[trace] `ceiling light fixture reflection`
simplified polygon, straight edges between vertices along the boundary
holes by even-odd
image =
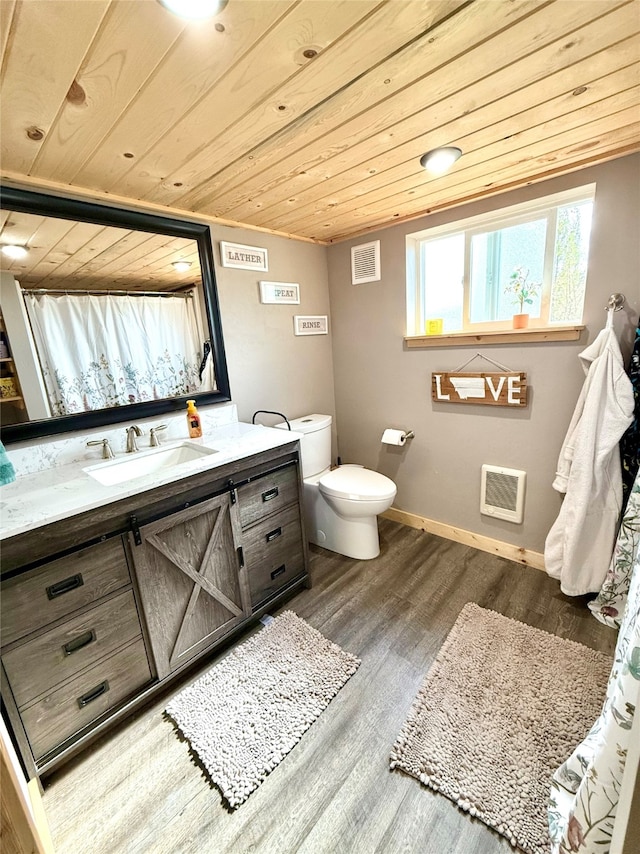
[[[24,258],[29,253],[26,247],[19,245],[7,244],[2,246],[1,250],[3,254],[15,260]]]
[[[176,261],[171,264],[177,272],[185,272],[189,270],[193,263],[186,261]]]
[[[158,2],[168,10],[179,17],[191,20],[203,20],[215,16],[226,7],[228,0],[158,0]]]
[[[420,158],[420,165],[433,174],[443,174],[459,159],[462,154],[462,150],[457,147],[440,147],[432,150],[426,153]]]

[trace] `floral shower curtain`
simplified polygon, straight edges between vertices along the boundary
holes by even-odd
[[[552,784],[549,811],[549,823],[553,854],[568,854],[573,851],[582,854],[608,854],[629,744],[634,713],[640,697],[640,475],[638,473],[629,497],[622,525],[608,574],[600,594],[590,606],[595,616],[603,622],[620,628],[614,658],[602,713],[585,739],[555,774]]]
[[[601,622],[614,628],[620,628],[623,615],[627,604],[634,561],[637,557],[640,546],[640,481],[637,477],[627,500],[627,504],[611,563],[601,590],[596,599],[588,605],[595,617]]]
[[[199,326],[192,297],[70,293],[61,295],[26,293],[25,303],[33,331],[52,414],[61,415],[213,390],[215,386],[212,359],[208,360],[200,377],[203,356],[203,336]]]

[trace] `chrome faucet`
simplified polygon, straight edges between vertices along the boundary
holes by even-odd
[[[127,440],[126,441],[126,452],[128,453],[137,452],[139,449],[137,444],[136,437],[142,436],[142,431],[140,427],[136,425],[133,425],[126,429]]]

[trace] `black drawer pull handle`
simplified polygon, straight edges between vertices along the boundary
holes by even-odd
[[[94,688],[77,699],[78,704],[81,709],[85,707],[90,703],[97,699],[109,690],[109,684],[107,680],[105,680]]]
[[[269,543],[281,536],[283,528],[279,527],[266,534],[266,542]]]
[[[262,497],[263,503],[277,497],[279,493],[278,487],[275,487],[262,493]]]
[[[94,630],[89,630],[63,645],[62,649],[65,655],[68,656],[80,650],[96,640],[96,635]]]
[[[52,585],[46,588],[47,595],[50,600],[78,588],[84,584],[83,578],[81,574],[76,574]]]
[[[279,576],[286,572],[286,567],[284,563],[270,574],[271,579],[274,580]]]

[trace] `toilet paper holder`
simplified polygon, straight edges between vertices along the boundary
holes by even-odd
[[[384,430],[381,441],[384,444],[396,445],[403,446],[408,439],[414,438],[414,430],[405,431],[392,428],[388,428]]]

